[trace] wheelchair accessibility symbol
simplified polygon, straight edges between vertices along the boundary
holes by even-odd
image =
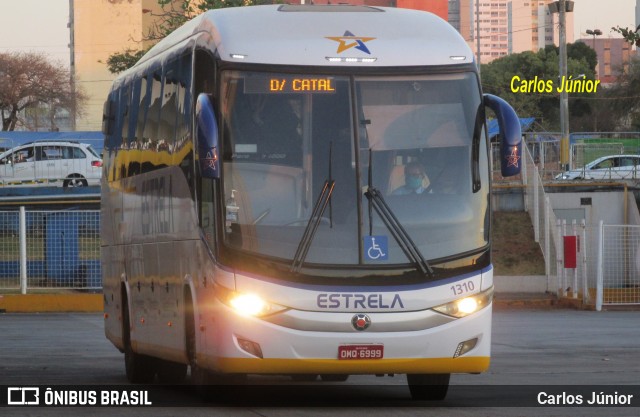
[[[364,236],[364,243],[365,259],[373,261],[384,261],[388,260],[388,241],[387,236]]]

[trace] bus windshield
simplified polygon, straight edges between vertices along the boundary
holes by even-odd
[[[301,260],[308,265],[405,266],[411,262],[394,231],[372,206],[366,191],[374,189],[424,259],[444,266],[459,257],[486,249],[489,237],[487,144],[483,129],[476,126],[481,105],[481,97],[476,74],[470,72],[440,75],[382,76],[354,76],[291,74],[239,71],[225,71],[223,75],[221,105],[223,133],[222,152],[222,175],[225,221],[223,242],[226,250],[268,257],[278,262],[292,263],[304,240],[309,246]],[[318,227],[305,237],[309,224]],[[327,185],[331,186],[330,192],[322,194]]]

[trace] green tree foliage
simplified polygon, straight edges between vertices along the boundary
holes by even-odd
[[[109,57],[106,62],[109,71],[114,74],[120,73],[133,66],[146,52],[145,50],[140,50],[136,51],[128,49],[123,52],[114,54]]]
[[[500,96],[509,102],[521,117],[536,117],[537,121],[548,130],[558,130],[560,125],[559,118],[559,95],[557,88],[560,82],[559,77],[559,57],[558,48],[554,46],[549,46],[536,52],[527,51],[502,57],[482,66],[481,71],[482,86],[485,93],[490,93]],[[567,45],[567,73],[574,78],[583,77],[589,80],[594,80],[596,60],[594,51],[586,45],[579,43]],[[579,117],[590,113],[591,109],[587,97],[594,95],[586,93],[570,93],[570,118]],[[536,91],[532,89],[527,92],[513,91],[512,86],[517,90],[523,81],[532,81],[542,88]],[[553,84],[552,92],[546,91],[546,84],[550,80]]]
[[[144,41],[158,41],[162,39],[189,20],[206,11],[212,9],[247,6],[277,3],[280,1],[259,0],[157,0],[162,12],[150,14],[155,19],[153,24],[143,38]],[[149,49],[136,51],[130,49],[110,55],[106,62],[108,70],[113,74],[117,74],[133,66]]]
[[[607,92],[607,111],[617,116],[619,126],[623,127],[626,129],[636,131],[640,130],[640,59],[634,57],[627,67],[620,68],[617,82],[610,87]]]
[[[627,27],[623,28],[619,26],[613,27],[612,28],[613,31],[620,33],[627,42],[640,48],[640,33],[638,33],[640,29],[640,24],[635,30]]]

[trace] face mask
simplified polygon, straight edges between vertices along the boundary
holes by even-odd
[[[413,176],[409,176],[406,180],[406,184],[407,188],[409,188],[413,190],[418,189],[422,184],[422,177],[418,176],[419,177]]]

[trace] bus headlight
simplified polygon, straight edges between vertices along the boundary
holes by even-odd
[[[247,316],[257,316],[264,315],[269,309],[268,303],[258,296],[254,294],[237,294],[229,299],[229,303],[239,314]]]
[[[249,316],[260,317],[272,314],[286,309],[285,307],[272,303],[266,301],[258,295],[249,293],[240,293],[218,286],[216,289],[216,293],[219,299],[225,304],[232,308],[237,314],[244,316]]]
[[[433,310],[453,317],[460,318],[467,316],[484,308],[491,303],[493,296],[493,286],[490,289],[474,295],[456,300],[433,308]]]

